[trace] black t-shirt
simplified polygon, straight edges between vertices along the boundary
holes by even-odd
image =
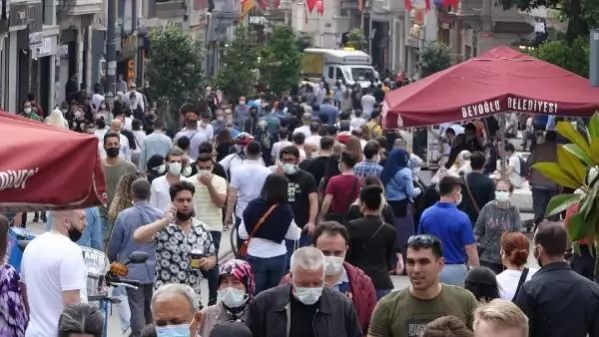
[[[291,317],[289,337],[316,337],[313,328],[313,324],[314,316],[319,306],[318,302],[312,305],[306,305],[300,302],[292,295],[291,295],[290,305]]]
[[[288,198],[294,214],[294,219],[297,225],[301,228],[308,222],[310,213],[309,194],[312,193],[317,192],[317,186],[313,176],[309,173],[303,170],[299,170],[296,174],[286,176],[289,180],[288,187]]]
[[[338,159],[332,156],[322,156],[312,159],[307,171],[312,175],[316,183],[319,184],[322,178],[325,176],[327,165],[333,165],[333,168],[337,167],[338,165],[337,161]]]
[[[219,163],[214,163],[212,173],[225,179],[225,180],[229,179],[227,177],[227,174],[223,166]]]

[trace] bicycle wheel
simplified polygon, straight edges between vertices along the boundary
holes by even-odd
[[[239,251],[238,242],[237,227],[235,226],[231,226],[230,231],[230,243],[231,249],[235,257],[235,258],[239,258]]]

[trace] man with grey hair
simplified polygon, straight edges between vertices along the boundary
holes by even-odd
[[[139,336],[144,326],[152,322],[152,314],[150,308],[150,303],[152,296],[156,266],[156,247],[154,242],[146,243],[140,243],[133,240],[133,234],[136,229],[146,224],[151,223],[163,217],[163,211],[149,205],[151,185],[146,178],[140,178],[132,182],[133,206],[121,212],[117,217],[107,248],[107,255],[110,261],[125,262],[133,251],[144,251],[151,254],[145,264],[129,264],[128,278],[141,282],[137,290],[126,288],[131,315],[130,322],[133,337]]]
[[[158,336],[197,336],[198,330],[202,323],[203,318],[200,309],[200,297],[189,285],[174,283],[170,283],[162,286],[157,289],[152,298],[151,304],[151,308],[153,315],[153,322]]]
[[[363,335],[358,320],[355,309],[350,300],[340,293],[325,286],[325,258],[322,252],[314,247],[302,247],[294,252],[291,258],[291,284],[283,284],[260,293],[249,305],[247,323],[254,336],[269,337],[287,336],[294,337],[332,336],[339,337],[358,337]]]
[[[27,302],[30,309],[30,319],[25,335],[29,337],[57,336],[59,318],[64,308],[70,305],[87,301],[87,269],[85,264],[81,247],[74,242],[79,240],[86,227],[86,214],[84,210],[72,210],[54,211],[52,218],[53,222],[51,230],[40,235],[30,242],[24,252],[22,261],[21,278],[22,285],[21,290],[23,297]]]

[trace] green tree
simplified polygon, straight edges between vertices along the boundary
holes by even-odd
[[[558,122],[556,129],[558,133],[571,143],[563,145],[558,145],[557,156],[557,162],[545,162],[535,164],[531,167],[561,186],[576,189],[577,193],[560,194],[552,198],[546,209],[546,217],[560,213],[572,205],[578,203],[580,208],[578,212],[569,219],[569,224],[567,229],[569,238],[575,243],[585,239],[588,240],[589,244],[595,247],[591,252],[596,252],[599,230],[599,113],[594,114],[584,132],[580,132],[568,121]],[[598,258],[595,267],[595,277],[599,276]]]
[[[300,52],[304,52],[304,49],[312,47],[312,36],[305,33],[299,33],[297,37],[297,47]]]
[[[266,85],[270,91],[278,95],[285,91],[291,90],[293,86],[297,86],[300,80],[300,74],[302,62],[302,54],[297,48],[297,39],[291,27],[286,25],[277,25],[270,36],[266,45],[259,51],[260,59],[258,66],[260,72],[260,81]]]
[[[252,93],[254,89],[255,79],[254,71],[256,67],[257,54],[256,39],[254,31],[242,25],[238,25],[235,29],[235,37],[231,44],[226,47],[223,56],[223,67],[219,72],[215,81],[218,88],[222,90],[227,98],[231,101],[235,101],[241,96],[247,95]]]
[[[417,70],[418,68],[420,78],[423,78],[437,72],[445,69],[451,66],[451,55],[449,47],[442,43],[436,42],[429,42],[421,49],[417,65]]]
[[[589,55],[590,51],[588,38],[583,37],[579,37],[570,44],[563,40],[550,41],[542,44],[538,48],[531,50],[530,54],[535,57],[560,67],[584,77],[588,79],[589,73]]]
[[[595,0],[500,0],[499,3],[506,9],[516,7],[521,10],[529,10],[541,7],[558,10],[560,14],[560,19],[568,21],[566,36],[566,40],[570,43],[574,41],[577,37],[588,36],[589,28],[594,28],[598,27],[599,21],[599,2]]]
[[[356,28],[351,30],[350,30],[347,35],[348,40],[345,46],[353,48],[357,50],[363,50],[367,42],[364,33],[361,28]]]
[[[160,110],[166,112],[166,120],[170,128],[178,124],[178,110],[186,101],[196,99],[201,95],[203,83],[202,54],[202,44],[193,39],[180,28],[173,26],[153,29],[148,36],[152,47],[149,54],[149,62],[146,75],[150,84],[148,95],[154,98]]]

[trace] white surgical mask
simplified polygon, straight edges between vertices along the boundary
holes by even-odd
[[[203,176],[207,176],[211,174],[212,172],[212,170],[202,169],[198,169],[198,175]]]
[[[241,306],[246,303],[247,297],[245,291],[232,287],[228,287],[218,291],[218,296],[225,306],[229,308],[237,308]]]
[[[191,175],[192,171],[191,165],[190,167],[189,165],[187,166],[183,169],[181,174],[186,177],[189,177]]]
[[[460,205],[463,199],[463,197],[461,193],[459,199],[455,201],[455,205],[458,206]]]
[[[509,200],[509,192],[505,191],[496,191],[495,194],[495,198],[497,201],[504,202]]]
[[[105,106],[104,104],[100,106],[100,109],[106,109],[106,104]]]
[[[343,257],[333,256],[325,256],[325,275],[329,276],[338,274],[341,270],[343,267],[344,258]]]
[[[159,166],[154,168],[154,169],[157,173],[161,175],[165,173],[166,171],[166,166],[167,165],[163,164]]]
[[[155,328],[158,337],[190,337],[190,324],[180,324],[178,325],[170,325],[158,327]]]
[[[298,165],[292,164],[287,163],[283,165],[283,170],[285,174],[292,175],[298,172],[299,170],[300,169],[296,166]]]
[[[300,287],[294,286],[294,291],[293,295],[297,300],[306,305],[312,305],[318,301],[322,295],[323,287],[310,288],[308,287]]]
[[[28,114],[32,112],[30,111],[33,109],[29,108],[24,108],[24,112]]]
[[[182,164],[180,163],[169,163],[168,166],[169,173],[173,175],[178,176],[181,174],[182,168]]]
[[[245,100],[240,100],[239,103],[240,105],[244,105],[246,103]]]

